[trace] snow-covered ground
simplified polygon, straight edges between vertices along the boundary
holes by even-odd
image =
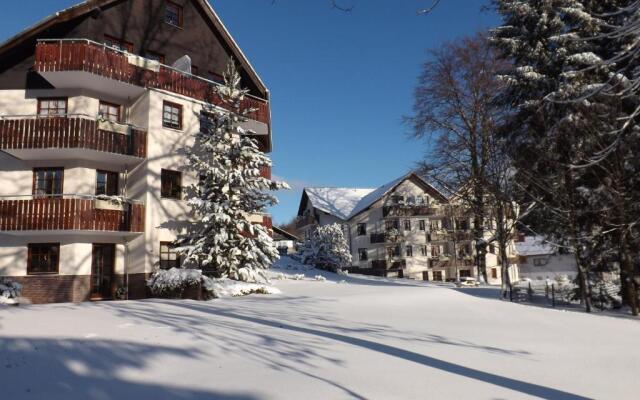
[[[640,322],[631,320],[574,313],[502,302],[482,296],[483,289],[455,290],[419,282],[343,276],[313,270],[287,269],[288,265],[301,268],[286,258],[272,276],[304,274],[304,279],[273,280],[282,294],[219,299],[208,302],[157,300],[9,307],[0,307],[0,399],[248,399],[509,399],[532,398],[565,399],[639,399],[640,393],[637,378],[640,371]]]

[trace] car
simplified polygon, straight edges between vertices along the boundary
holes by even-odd
[[[479,286],[479,283],[475,278],[471,277],[461,277],[459,282],[457,284],[458,287],[474,287]]]

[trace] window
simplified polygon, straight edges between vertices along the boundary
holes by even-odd
[[[533,261],[534,266],[540,266],[538,267],[544,266],[547,264],[547,260],[544,258],[534,258]]]
[[[443,281],[443,272],[441,271],[433,271],[433,281]]]
[[[181,265],[181,258],[179,253],[174,250],[175,246],[170,242],[160,242],[160,269],[164,269],[179,268]]]
[[[395,246],[387,248],[387,253],[388,257],[392,258],[393,257],[399,257],[400,255],[400,246],[398,245]]]
[[[181,172],[162,169],[161,172],[161,197],[166,198],[181,199]]]
[[[421,256],[427,256],[427,247],[426,245],[422,245],[420,246]]]
[[[416,203],[415,196],[408,196],[407,199],[407,204],[410,204],[411,205]]]
[[[102,101],[100,101],[99,106],[99,116],[104,119],[109,121],[116,122],[120,122],[121,114],[120,112],[121,108],[119,105]]]
[[[163,127],[175,129],[182,129],[182,106],[178,104],[167,102],[165,101],[163,104]]]
[[[183,27],[183,8],[179,5],[170,1],[166,1],[165,6],[165,22],[176,27]]]
[[[493,279],[497,279],[498,277],[498,269],[496,268],[492,268],[491,271],[491,278]]]
[[[459,273],[460,278],[472,277],[471,276],[471,271],[467,269],[463,270],[460,270]]]
[[[28,244],[28,259],[27,274],[58,274],[59,256],[59,249],[60,247],[59,243],[43,243],[39,244]]]
[[[368,259],[368,253],[366,248],[359,248],[358,251],[359,257],[359,261],[367,261]]]
[[[489,246],[489,252],[492,254],[496,254],[496,250],[495,245],[491,244]]]
[[[399,227],[399,221],[397,220],[389,220],[385,221],[385,227],[387,231],[394,229],[396,229],[396,231]]]
[[[394,195],[390,197],[393,204],[398,204],[402,203],[404,199],[403,196],[399,195]]]
[[[416,204],[419,205],[420,205],[424,204],[424,198],[421,196],[417,196],[416,199]]]
[[[411,221],[409,220],[404,220],[404,230],[407,231],[411,231]]]
[[[97,172],[96,189],[96,195],[117,196],[118,194],[118,184],[119,174],[115,172],[111,172],[98,170]]]
[[[37,112],[39,116],[44,117],[57,117],[66,116],[67,112],[67,98],[43,98],[38,100],[38,108]]]
[[[133,44],[124,40],[115,38],[114,36],[105,35],[105,42],[104,42],[106,46],[111,47],[117,50],[125,52],[133,53]]]
[[[358,223],[357,226],[357,236],[362,236],[366,235],[366,223]]]
[[[434,257],[439,257],[441,253],[440,248],[440,246],[432,246],[431,249],[431,256]]]
[[[425,220],[420,220],[419,223],[419,230],[421,231],[425,231],[426,229],[426,225]]]
[[[63,195],[63,182],[64,170],[61,168],[36,168],[33,173],[34,176],[33,181],[33,196],[42,196]]]
[[[146,50],[145,55],[146,58],[151,60],[156,61],[162,64],[165,64],[165,57],[163,54],[152,51],[147,51]]]
[[[222,75],[212,71],[209,71],[208,74],[209,75],[208,77],[211,81],[216,82],[222,84],[224,84],[224,78]]]
[[[411,245],[407,245],[406,247],[405,245],[405,251],[406,257],[413,257],[413,249]]]

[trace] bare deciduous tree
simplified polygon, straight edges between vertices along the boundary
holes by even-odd
[[[487,281],[485,260],[486,244],[484,240],[487,196],[486,187],[486,170],[490,155],[489,150],[490,139],[495,133],[496,122],[501,118],[501,109],[495,106],[493,99],[499,87],[495,77],[501,66],[483,33],[443,45],[438,49],[430,52],[430,59],[425,63],[415,92],[414,115],[406,119],[411,124],[413,137],[425,139],[431,148],[420,166],[422,172],[432,180],[447,188],[465,202],[473,212],[474,234],[476,241],[476,265],[481,276]]]

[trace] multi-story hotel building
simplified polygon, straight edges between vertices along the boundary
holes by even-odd
[[[271,152],[269,92],[208,2],[204,0],[90,0],[61,11],[0,44],[0,275],[23,283],[23,296],[37,303],[111,298],[126,292],[129,298],[145,297],[145,279],[156,269],[179,265],[179,257],[171,248],[181,221],[188,219],[189,213],[182,190],[198,179],[188,168],[184,151],[193,141],[193,134],[200,129],[199,114],[206,107],[225,107],[216,90],[229,59],[237,61],[244,86],[250,91],[243,106],[255,109],[245,127],[257,137],[264,152]],[[253,222],[272,225],[268,215],[256,215]],[[270,177],[270,170],[263,170],[264,176]]]
[[[473,217],[464,209],[416,174],[412,173],[374,189],[332,188],[307,188],[303,190],[297,221],[298,227],[308,237],[316,226],[337,223],[342,226],[351,250],[353,261],[351,271],[366,274],[384,276],[395,276],[434,281],[455,280],[462,277],[477,277],[475,242],[473,234]],[[490,245],[485,258],[489,284],[499,284],[502,280],[497,246]],[[510,278],[514,281],[518,279],[517,260],[513,240],[508,247],[508,257],[510,264]],[[486,233],[485,241],[489,239],[490,234]]]

